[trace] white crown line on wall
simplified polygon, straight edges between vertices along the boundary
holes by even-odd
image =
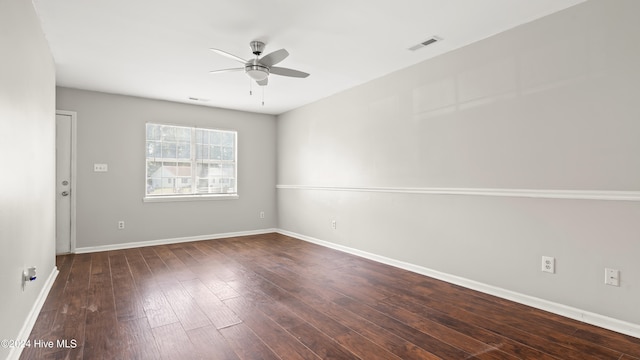
[[[518,189],[496,188],[450,188],[428,187],[411,188],[409,187],[351,187],[329,186],[295,185],[290,185],[278,184],[275,188],[285,190],[339,191],[356,192],[393,193],[435,195],[457,195],[480,196],[509,197],[541,198],[548,199],[591,200],[624,201],[640,201],[640,191],[621,191],[599,190],[563,190],[541,189]]]

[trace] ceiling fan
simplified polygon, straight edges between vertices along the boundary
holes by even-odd
[[[300,71],[292,69],[273,66],[286,58],[290,54],[284,49],[278,50],[266,55],[261,58],[260,57],[265,47],[264,43],[260,41],[253,41],[249,43],[252,51],[256,58],[251,60],[245,60],[239,57],[219,49],[211,48],[210,50],[234,60],[242,63],[245,67],[217,70],[211,71],[212,74],[239,71],[243,71],[260,86],[264,86],[268,84],[268,78],[269,74],[274,74],[284,76],[300,78],[307,78],[310,74]]]

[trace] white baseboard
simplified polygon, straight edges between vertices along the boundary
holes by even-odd
[[[277,229],[269,228],[271,229],[264,229],[248,231],[234,232],[204,235],[186,237],[162,239],[137,242],[124,243],[85,247],[76,248],[74,252],[78,254],[126,249],[151,246],[172,244],[197,241],[234,237],[243,236],[257,235],[277,232]]]
[[[41,310],[59,272],[56,266],[54,266],[30,311],[18,335],[16,340],[21,341],[27,341]],[[23,347],[12,347],[6,360],[18,360],[23,350]]]
[[[431,269],[352,248],[277,228],[278,233],[337,250],[385,264],[427,276],[450,283],[512,301],[586,323],[638,338],[640,338],[640,324],[636,324],[598,314],[516,292],[457,276],[448,274]]]

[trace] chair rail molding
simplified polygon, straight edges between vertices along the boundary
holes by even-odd
[[[591,200],[622,201],[640,201],[640,191],[595,190],[570,190],[536,189],[494,188],[456,188],[434,187],[355,187],[333,186],[323,186],[288,184],[278,184],[275,189],[284,190],[328,191],[363,192],[386,193],[420,194],[427,195],[455,195],[478,196],[511,197],[539,198],[548,199]]]

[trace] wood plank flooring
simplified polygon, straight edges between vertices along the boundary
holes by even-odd
[[[625,360],[640,359],[640,339],[619,334],[474,291],[278,234],[261,235],[86,254],[58,256],[57,264],[60,271],[29,339],[55,342],[53,347],[28,347],[23,351],[21,359],[393,359],[598,359]],[[67,347],[57,344],[58,340],[67,340]]]

